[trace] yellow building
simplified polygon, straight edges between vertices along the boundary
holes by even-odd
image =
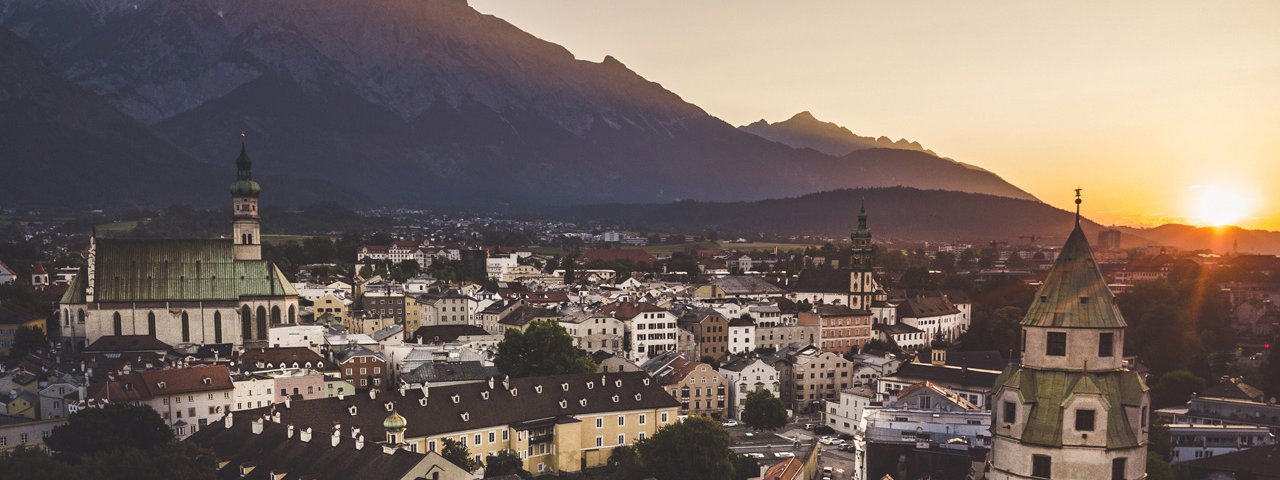
[[[337,428],[342,436],[363,435],[371,439],[386,438],[386,443],[416,452],[442,452],[445,438],[462,442],[479,461],[506,449],[517,453],[524,461],[524,468],[532,473],[575,472],[605,465],[614,448],[652,436],[660,427],[677,422],[679,403],[644,372],[615,372],[525,378],[395,391],[388,393],[373,391],[362,395],[294,402],[278,412],[280,423],[327,432]],[[403,416],[404,425],[393,432],[383,427],[392,410]],[[266,408],[238,413],[251,417],[267,414]]]
[[[314,313],[314,318],[320,318],[326,314],[330,315],[339,322],[345,322],[348,314],[348,301],[333,294],[326,294],[318,299],[313,303]]]
[[[47,334],[46,325],[46,315],[34,310],[13,304],[0,304],[0,354],[8,356],[18,329],[25,328],[36,328]]]

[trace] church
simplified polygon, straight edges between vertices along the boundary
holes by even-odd
[[[1078,209],[1076,224],[1049,275],[1045,279],[1021,323],[1022,356],[997,377],[991,393],[993,440],[986,479],[1060,478],[1129,480],[1146,478],[1150,401],[1147,387],[1138,374],[1126,368],[1123,358],[1125,322],[1097,265],[1080,221]]]
[[[262,258],[259,207],[260,186],[252,177],[252,163],[243,144],[236,162],[237,177],[230,187],[233,206],[231,238],[209,239],[119,239],[91,237],[86,262],[60,301],[61,337],[73,348],[81,348],[105,336],[146,335],[170,345],[231,344],[242,347],[266,346],[271,324],[297,323],[299,295],[275,264]]]

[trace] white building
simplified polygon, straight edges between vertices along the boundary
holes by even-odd
[[[634,302],[614,302],[602,307],[598,312],[620,320],[627,326],[626,332],[630,349],[624,349],[627,358],[637,364],[641,364],[649,358],[677,349],[677,317],[669,311],[652,303]]]
[[[1276,444],[1276,438],[1267,427],[1255,425],[1209,425],[1187,424],[1171,424],[1167,426],[1172,452],[1170,452],[1171,463],[1175,463],[1230,453],[1246,449]]]
[[[864,419],[865,409],[870,406],[876,394],[868,387],[854,387],[840,391],[839,398],[835,401],[827,400],[823,412],[824,424],[841,434],[855,436],[860,435],[865,426]]]
[[[759,390],[769,391],[776,397],[781,398],[781,377],[777,369],[761,359],[741,357],[727,363],[718,369],[729,385],[729,406],[727,414],[729,418],[740,419],[746,397],[749,393]]]
[[[271,347],[304,347],[319,352],[320,346],[326,343],[325,339],[328,332],[326,327],[319,325],[284,325],[270,328],[269,333]]]
[[[727,349],[730,354],[746,354],[755,351],[756,347],[756,322],[750,319],[738,318],[730,318],[728,329],[728,344]]]
[[[520,257],[515,253],[511,254],[490,256],[486,260],[486,273],[488,278],[492,280],[500,280],[509,270],[513,269],[519,265],[518,261]]]

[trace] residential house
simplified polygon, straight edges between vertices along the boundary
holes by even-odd
[[[758,357],[738,357],[730,359],[718,369],[729,386],[729,398],[730,406],[728,410],[729,418],[740,419],[747,395],[753,392],[762,390],[770,392],[775,397],[782,398],[780,374],[776,368]]]
[[[869,311],[861,310],[854,310],[844,305],[815,305],[813,311],[800,313],[797,320],[798,325],[819,327],[819,341],[818,346],[825,351],[840,353],[856,352],[871,340],[871,316]]]
[[[728,382],[713,366],[704,363],[690,360],[674,352],[669,352],[650,359],[640,366],[673,397],[680,402],[680,414],[706,416],[717,420],[725,418],[728,405]]]
[[[208,365],[180,368],[140,371],[115,376],[104,382],[91,384],[88,388],[87,399],[74,405],[69,411],[73,414],[80,409],[108,403],[126,403],[149,406],[157,412],[178,438],[184,438],[231,411],[234,387],[228,367],[221,365]]]

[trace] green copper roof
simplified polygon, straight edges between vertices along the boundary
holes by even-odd
[[[86,303],[85,296],[85,290],[84,280],[87,274],[85,268],[81,267],[77,275],[72,280],[64,294],[58,302],[63,305],[74,304],[82,304]]]
[[[1053,268],[1038,291],[1021,324],[1025,326],[1071,328],[1123,328],[1126,324],[1114,301],[1114,297],[1096,263],[1086,236],[1078,222],[1061,251]]]
[[[201,240],[147,239],[97,239],[95,278],[95,302],[126,301],[153,301],[236,300],[246,296],[296,296],[297,292],[278,269],[271,262],[263,260],[234,260],[232,241],[225,239]],[[84,299],[82,279],[88,275],[83,270],[63,299]]]
[[[1144,394],[1148,389],[1136,373],[1129,371],[1098,372],[1086,373],[1070,371],[1050,371],[1022,368],[1016,365],[1012,365],[996,379],[994,394],[998,396],[1005,388],[1016,388],[1030,408],[1029,418],[1021,435],[1022,443],[1056,447],[1062,445],[1063,426],[1073,417],[1065,417],[1065,405],[1072,395],[1099,395],[1107,407],[1107,448],[1124,448],[1138,446],[1138,437],[1125,416],[1125,406],[1136,407],[1141,405]]]
[[[249,179],[251,180],[237,180],[232,183],[229,189],[233,196],[255,196],[259,194],[261,190],[260,186],[256,181]]]

